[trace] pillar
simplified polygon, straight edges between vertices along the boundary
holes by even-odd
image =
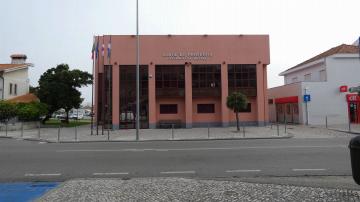
[[[264,104],[265,108],[264,115],[265,124],[269,122],[269,111],[268,98],[267,87],[268,89],[267,84],[267,65],[264,64],[263,66],[263,70],[264,86]]]
[[[221,114],[222,126],[224,127],[228,127],[229,125],[229,110],[226,104],[228,95],[228,69],[226,64],[222,64],[221,67]]]
[[[191,64],[189,65],[185,65],[185,114],[186,128],[192,128],[192,89],[192,69]]]
[[[149,117],[149,128],[152,129],[156,128],[157,119],[156,116],[156,93],[155,78],[156,80],[155,73],[155,66],[152,64],[150,64],[148,70],[149,79],[148,80],[148,99],[149,113],[148,111]]]
[[[113,65],[112,70],[112,128],[115,129],[119,129],[120,121],[120,113],[119,109],[120,103],[120,80],[120,67],[116,65]]]
[[[257,86],[257,121],[259,126],[264,126],[265,124],[265,97],[266,89],[264,89],[264,68],[262,63],[260,62],[259,62],[256,67]]]

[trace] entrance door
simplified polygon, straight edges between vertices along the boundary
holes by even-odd
[[[358,123],[360,122],[359,117],[359,112],[360,102],[349,102],[349,110],[350,122],[353,123]]]

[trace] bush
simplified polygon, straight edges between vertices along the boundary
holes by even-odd
[[[0,122],[6,122],[10,120],[12,118],[16,117],[17,111],[16,105],[15,104],[3,101],[0,101]]]
[[[19,120],[24,121],[35,121],[40,120],[41,117],[46,115],[48,111],[47,109],[47,105],[43,103],[37,102],[33,102],[29,103],[20,103],[16,104],[17,112],[16,114]]]

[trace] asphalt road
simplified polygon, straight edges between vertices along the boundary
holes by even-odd
[[[351,169],[349,151],[347,147],[350,138],[299,139],[245,140],[188,141],[161,141],[145,142],[79,143],[43,143],[0,138],[0,181],[4,182],[23,181],[61,181],[74,178],[91,178],[114,177],[119,178],[172,176],[212,178],[221,177],[294,176],[304,176],[351,175]]]

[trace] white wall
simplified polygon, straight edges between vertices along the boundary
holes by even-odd
[[[29,87],[28,72],[28,68],[18,70],[9,72],[4,72],[3,76],[4,78],[4,99],[10,99],[17,96],[23,95],[29,93]],[[15,84],[17,84],[17,93],[15,96],[14,94],[10,95],[10,91],[9,89],[10,83]]]
[[[297,77],[297,82],[301,82],[304,81],[304,76],[307,74],[311,74],[311,81],[315,82],[320,81],[320,71],[322,70],[326,70],[326,67],[324,63],[318,63],[314,65],[307,68],[296,71],[285,75],[284,78],[284,83],[287,84],[293,83],[293,78]]]

